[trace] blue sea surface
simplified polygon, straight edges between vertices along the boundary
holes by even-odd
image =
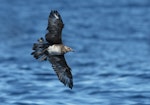
[[[150,105],[150,0],[1,0],[0,3],[0,105]],[[51,10],[58,10],[62,17],[65,26],[63,30],[63,35],[62,35],[64,44],[73,48],[76,51],[65,55],[68,65],[71,67],[73,76],[74,86],[72,90],[62,84],[57,77],[49,62],[41,62],[34,59],[30,54],[32,51],[32,45],[36,42],[38,38],[45,36],[48,19],[49,14]]]

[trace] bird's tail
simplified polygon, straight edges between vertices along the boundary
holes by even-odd
[[[34,50],[31,54],[31,56],[32,54],[35,59],[40,59],[41,61],[46,60],[47,60],[47,52],[48,44],[43,40],[45,39],[42,38],[38,39],[38,42],[33,44],[33,46],[32,50]]]

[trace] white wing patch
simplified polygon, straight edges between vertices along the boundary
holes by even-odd
[[[54,15],[56,19],[58,19],[60,18],[55,14]]]

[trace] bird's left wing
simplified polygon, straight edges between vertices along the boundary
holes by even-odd
[[[54,56],[49,56],[49,60],[51,64],[52,62],[52,66],[57,75],[59,79],[63,84],[68,86],[68,87],[72,89],[73,85],[73,77],[72,76],[70,67],[68,66],[64,57],[64,55],[52,55]]]
[[[48,23],[48,27],[47,28],[48,32],[45,36],[46,40],[48,41],[50,45],[57,44],[61,44],[62,42],[61,36],[62,30],[64,25],[61,17],[59,13],[57,12],[59,11],[53,10],[52,10],[49,16]]]

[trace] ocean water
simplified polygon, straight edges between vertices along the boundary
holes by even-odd
[[[150,0],[73,0],[1,0],[0,3],[0,76],[0,105],[150,105],[150,28]],[[71,67],[74,81],[74,86],[72,90],[60,83],[51,66],[48,62],[41,62],[34,59],[30,54],[32,51],[32,44],[39,38],[45,36],[46,32],[47,22],[50,11],[55,9],[58,10],[62,17],[65,26],[63,30],[63,40],[65,44],[73,48],[76,51],[73,53],[69,53],[65,56],[69,66]]]

